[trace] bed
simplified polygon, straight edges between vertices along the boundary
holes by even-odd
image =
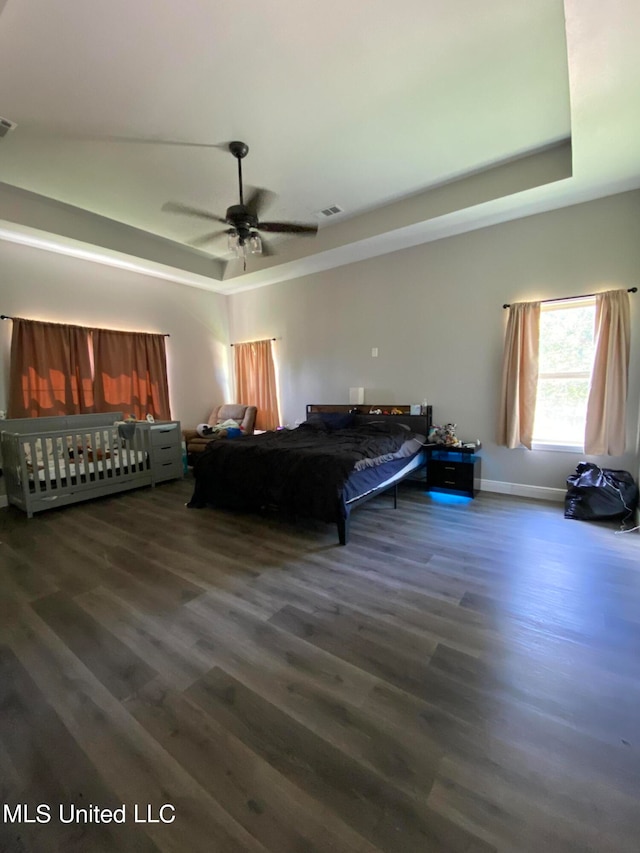
[[[3,422],[0,444],[8,502],[26,512],[29,518],[36,512],[130,489],[153,484],[150,460],[150,431],[143,426],[116,424],[123,419],[122,413],[110,413],[8,420]]]
[[[395,506],[397,484],[425,466],[425,448],[431,422],[431,406],[427,407],[424,415],[410,415],[408,406],[351,406],[309,404],[307,408],[307,418],[298,428],[212,442],[194,465],[195,488],[188,507],[202,508],[208,505],[232,510],[255,511],[275,507],[290,518],[305,517],[336,523],[340,545],[347,544],[352,509],[382,492],[393,489]]]

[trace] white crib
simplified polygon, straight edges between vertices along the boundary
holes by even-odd
[[[146,423],[135,429],[131,438],[124,438],[115,422],[123,419],[122,413],[109,413],[7,420],[1,422],[0,445],[3,470],[9,503],[25,511],[30,519],[35,512],[152,484],[150,433]]]

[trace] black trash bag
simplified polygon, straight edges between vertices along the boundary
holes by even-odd
[[[630,516],[638,504],[638,488],[631,474],[623,470],[603,469],[593,463],[581,462],[576,469],[576,473],[567,478],[568,489],[565,499],[565,518],[581,520],[604,520]]]

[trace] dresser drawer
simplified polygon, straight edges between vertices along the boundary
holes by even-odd
[[[152,455],[154,464],[159,465],[165,464],[169,461],[181,461],[182,456],[181,445],[177,444],[178,445],[164,445],[154,446],[152,449]]]
[[[178,443],[177,445],[160,445],[152,446],[152,469],[153,483],[162,482],[171,479],[181,478],[183,475],[183,468],[181,447]]]
[[[166,458],[163,461],[154,463],[153,476],[155,482],[160,482],[171,479],[183,478],[183,467],[181,458],[175,459]]]
[[[476,493],[475,484],[480,478],[480,459],[476,456],[469,456],[463,459],[449,458],[445,456],[441,458],[431,458],[427,465],[427,482],[428,488],[443,489],[462,492],[472,496]]]
[[[157,483],[172,479],[182,478],[184,473],[182,457],[182,436],[179,421],[151,424],[149,428],[150,436],[150,450],[152,473],[152,483]]]
[[[181,440],[181,432],[179,422],[163,425],[152,425],[150,429],[151,437],[151,444],[154,446],[168,446],[173,445],[180,446]]]
[[[441,460],[433,460],[429,462],[428,471],[429,480],[430,484],[444,487],[469,489],[473,486],[474,465],[458,463]]]

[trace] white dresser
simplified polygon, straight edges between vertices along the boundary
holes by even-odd
[[[169,480],[183,477],[182,449],[181,445],[182,435],[179,421],[157,421],[148,425],[150,436],[150,446],[152,481],[152,485]]]

